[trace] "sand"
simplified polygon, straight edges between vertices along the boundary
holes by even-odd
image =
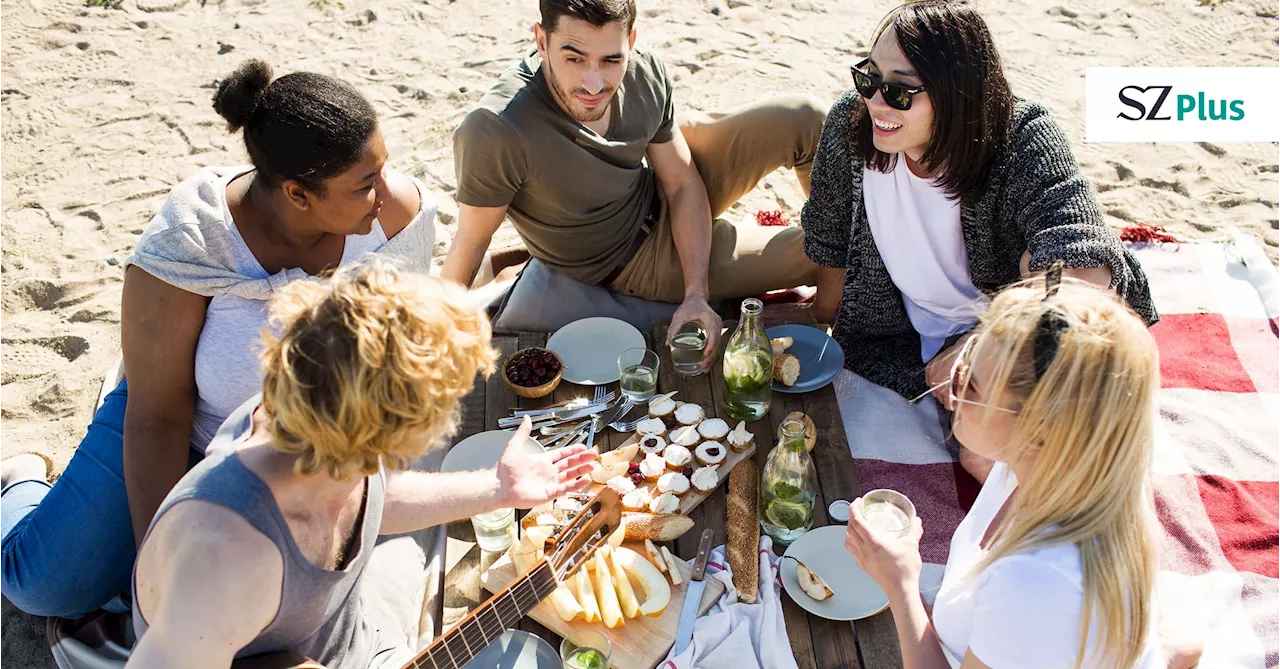
[[[74,0],[14,0],[0,5],[2,28],[2,248],[3,336],[0,365],[4,454],[37,449],[64,467],[84,432],[102,375],[119,354],[120,265],[171,186],[201,166],[243,163],[241,138],[228,134],[209,105],[215,82],[248,57],[263,58],[281,73],[308,69],[347,78],[379,109],[393,167],[421,178],[441,199],[438,257],[442,257],[457,218],[450,132],[501,71],[531,45],[531,25],[537,20],[536,0],[391,0],[386,2],[282,0],[125,0],[118,9],[89,8]],[[981,2],[1016,94],[1045,103],[1071,137],[1084,171],[1095,183],[1110,224],[1144,222],[1162,225],[1189,239],[1216,239],[1231,224],[1262,240],[1274,261],[1277,249],[1277,154],[1276,144],[1083,144],[1085,66],[1276,66],[1278,10],[1275,0],[1232,0],[1212,11],[1191,0],[1154,0],[1138,2],[1031,0],[1024,2]],[[720,111],[773,94],[804,91],[830,102],[850,84],[847,66],[861,57],[878,18],[896,3],[884,0],[640,0],[639,39],[663,52],[676,84],[677,108]],[[781,209],[795,221],[803,200],[793,178],[779,171],[728,214],[734,222],[759,209]],[[18,628],[5,625],[3,661],[35,667],[18,656]],[[494,245],[519,242],[507,224]]]

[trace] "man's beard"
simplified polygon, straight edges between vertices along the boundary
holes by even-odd
[[[544,62],[543,70],[547,77],[548,82],[556,96],[573,118],[581,123],[588,123],[600,120],[609,110],[615,89],[606,88],[595,95],[608,94],[610,98],[594,109],[590,110],[575,108],[576,102],[574,95],[578,93],[591,97],[596,97],[584,89],[576,89],[570,92],[564,90],[549,64]]]

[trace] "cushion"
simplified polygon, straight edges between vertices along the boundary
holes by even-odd
[[[494,329],[500,331],[553,332],[574,321],[589,317],[611,317],[627,322],[643,332],[649,332],[654,322],[669,320],[677,308],[678,304],[654,302],[631,296],[616,294],[601,286],[583,283],[554,270],[535,259],[528,262],[494,319]]]

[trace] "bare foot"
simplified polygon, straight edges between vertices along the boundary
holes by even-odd
[[[36,480],[47,481],[49,473],[49,466],[47,461],[41,456],[31,453],[24,453],[0,461],[0,487],[6,488],[12,483],[25,480]]]

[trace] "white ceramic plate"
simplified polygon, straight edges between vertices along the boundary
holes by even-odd
[[[532,634],[523,631],[510,629],[474,657],[464,668],[469,669],[561,669],[562,665],[557,650],[544,640]]]
[[[861,619],[878,613],[888,607],[888,598],[880,587],[864,572],[858,568],[856,561],[844,546],[845,525],[831,525],[811,530],[793,542],[784,554],[800,560],[827,582],[834,594],[826,600],[816,601],[803,592],[797,580],[795,560],[785,559],[781,562],[780,573],[784,587],[793,600],[810,613],[827,619],[844,621]]]
[[[639,330],[624,321],[605,317],[592,317],[573,322],[556,331],[547,341],[546,348],[559,356],[564,366],[563,380],[580,385],[602,385],[618,381],[620,376],[617,361],[620,354],[629,349],[646,347],[646,342]]]
[[[454,445],[445,456],[441,464],[441,472],[477,471],[495,468],[516,430],[495,430],[475,434]],[[530,452],[541,453],[545,451],[536,440],[530,438],[527,443],[527,447]]]

